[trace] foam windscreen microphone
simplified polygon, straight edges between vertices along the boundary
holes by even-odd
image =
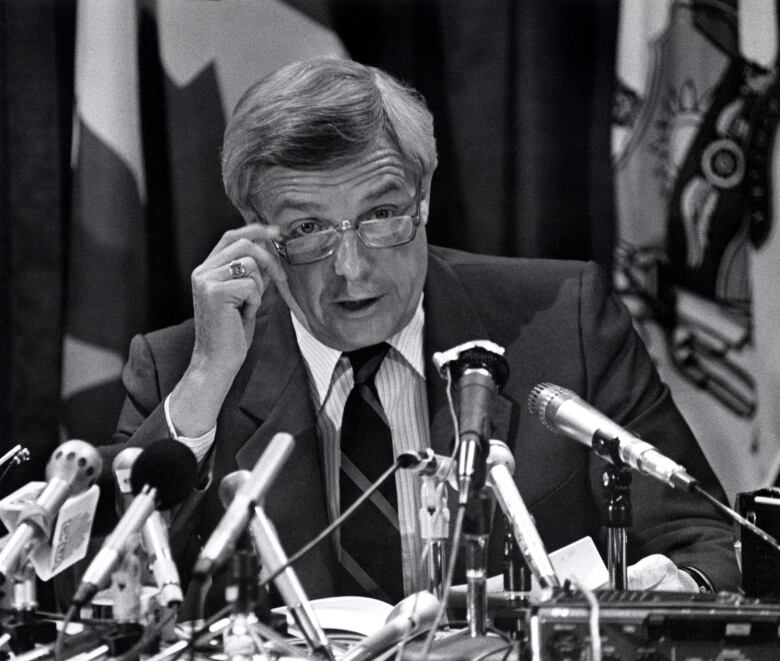
[[[131,542],[155,510],[167,510],[182,502],[195,485],[197,477],[197,462],[192,452],[182,443],[169,439],[163,439],[148,445],[132,464],[131,483],[135,497],[83,575],[81,583],[72,601],[73,605],[82,605],[90,601],[99,590],[107,586],[111,575],[118,567]]]
[[[162,439],[146,447],[133,464],[131,472],[131,485],[133,493],[138,496],[146,485],[157,489],[158,510],[167,510],[181,503],[195,486],[197,479],[197,461],[191,450],[181,442],[170,439]]]

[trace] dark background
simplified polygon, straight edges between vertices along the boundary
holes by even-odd
[[[593,259],[610,269],[614,229],[610,153],[610,132],[618,3],[606,0],[341,0],[319,3],[303,1],[289,3],[334,29],[353,59],[382,67],[422,91],[435,117],[440,163],[433,187],[428,239],[433,243],[492,254]],[[62,341],[67,318],[80,312],[69,303],[75,283],[69,263],[85,247],[71,221],[73,182],[70,165],[72,126],[76,2],[72,0],[4,0],[0,7],[0,442],[5,449],[19,442],[33,450],[32,462],[14,470],[0,487],[4,493],[29,479],[39,478],[51,450],[60,439],[60,424],[69,416],[61,402]],[[154,150],[165,144],[162,130],[156,123],[166,81],[152,76],[141,90],[148,186],[147,223],[156,230],[146,276],[158,286],[144,288],[128,281],[113,294],[131,300],[143,312],[134,315],[134,327],[111,338],[126,352],[129,336],[189,317],[188,269],[195,267],[224,228],[237,222],[219,190],[218,163],[214,157],[213,176],[198,192],[208,189],[217,210],[214,223],[196,244],[177,245],[170,226],[171,197],[165,177],[171,156]],[[104,422],[117,417],[122,390],[116,386],[82,400],[77,417],[68,419],[69,435],[100,443],[111,431]],[[159,65],[153,19],[143,13],[138,59],[144,71],[154,72]],[[110,314],[93,320],[88,310],[83,317],[94,329],[111,324]]]

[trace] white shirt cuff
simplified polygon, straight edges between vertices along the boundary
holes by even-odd
[[[169,404],[170,394],[164,401],[164,413],[170,436],[174,439],[182,443],[192,451],[199,463],[202,460],[210,447],[214,441],[216,433],[216,425],[211,429],[199,437],[195,438],[187,437],[179,435],[171,419],[169,408]]]

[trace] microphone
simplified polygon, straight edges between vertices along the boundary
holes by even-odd
[[[169,509],[183,501],[195,484],[197,475],[197,463],[193,454],[183,443],[169,439],[162,439],[146,447],[133,463],[131,473],[131,484],[135,497],[84,573],[78,589],[72,601],[72,606],[80,606],[90,601],[98,591],[108,584],[111,573],[117,569],[130,543],[156,509]]]
[[[436,352],[432,360],[442,376],[446,378],[447,370],[458,381],[459,399],[459,413],[458,417],[460,438],[458,461],[459,504],[465,505],[473,487],[482,486],[483,475],[477,473],[477,466],[484,466],[486,442],[490,435],[490,412],[495,395],[506,382],[509,374],[508,364],[504,357],[505,348],[486,340],[478,340],[459,345],[445,352]],[[480,484],[474,484],[475,476]]]
[[[234,548],[238,539],[249,523],[252,509],[262,498],[290,455],[294,446],[294,439],[290,434],[277,432],[251,471],[251,479],[246,480],[237,490],[233,499],[222,518],[202,549],[193,571],[194,578],[202,582],[222,565]]]
[[[98,478],[102,469],[102,460],[96,449],[90,444],[80,440],[71,440],[62,444],[55,450],[46,467],[47,484],[34,502],[25,507],[19,515],[17,526],[0,552],[0,584],[13,572],[20,557],[24,553],[29,554],[50,537],[54,522],[61,507],[68,498],[86,491]]]
[[[365,638],[355,647],[341,657],[339,661],[369,661],[376,658],[395,644],[412,637],[430,628],[435,620],[439,605],[439,600],[429,592],[421,591],[408,596],[396,605],[388,616],[385,624],[378,630]]]
[[[165,607],[171,607],[184,601],[179,574],[171,551],[167,529],[160,511],[154,510],[144,523],[142,529],[143,545],[149,556],[152,572],[160,592],[159,600]],[[130,507],[134,497],[131,481],[132,471],[136,461],[143,452],[141,448],[133,447],[122,450],[115,458],[112,465],[117,490],[124,502],[123,511]],[[142,474],[147,474],[148,468],[141,467]]]
[[[143,448],[139,447],[129,447],[124,449],[116,455],[112,464],[112,470],[114,478],[115,492],[118,496],[117,505],[117,513],[121,516],[131,504],[135,495],[132,490],[131,477],[132,469],[137,459],[143,452]]]
[[[618,440],[618,455],[622,461],[639,472],[664,482],[672,487],[677,487],[690,491],[698,485],[697,480],[687,473],[685,468],[660,452],[652,445],[642,440],[614,422],[568,389],[549,383],[540,383],[533,388],[528,400],[528,406],[531,413],[537,415],[543,424],[552,430],[569,437],[591,448],[595,437]]]
[[[487,480],[511,525],[514,536],[526,562],[542,588],[560,587],[560,583],[556,575],[534,522],[524,503],[512,476],[515,469],[514,457],[505,443],[491,439],[488,460],[488,471]]]
[[[327,638],[318,621],[310,602],[293,569],[288,565],[288,559],[282,547],[276,531],[261,505],[256,505],[249,521],[249,530],[258,554],[266,570],[272,575],[283,567],[287,567],[274,578],[274,583],[308,645],[313,653],[324,654],[326,658],[334,658]],[[240,470],[226,475],[220,483],[219,494],[221,501],[227,510],[239,491],[251,479],[252,473],[246,470]]]

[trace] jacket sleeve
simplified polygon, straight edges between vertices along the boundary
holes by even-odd
[[[110,443],[97,448],[103,459],[103,479],[111,479],[111,468],[114,457],[127,447],[145,447],[158,440],[169,437],[163,406],[163,397],[160,391],[155,360],[147,339],[142,335],[136,335],[131,342],[128,360],[123,369],[122,380],[126,394],[116,429]]]
[[[148,339],[142,335],[137,335],[132,339],[128,360],[123,370],[122,379],[126,394],[123,405],[111,443],[98,448],[104,461],[103,480],[112,479],[111,468],[114,457],[127,447],[145,447],[159,440],[171,437],[165,417],[163,401],[168,394],[169,386],[163,389],[154,353]],[[195,502],[189,502],[200,498],[209,486],[213,464],[213,452],[209,452],[200,464],[197,482],[191,498],[188,498],[182,506],[194,507]],[[168,380],[172,381],[174,377],[168,374]]]
[[[726,503],[724,492],[693,434],[674,403],[669,388],[662,382],[625,306],[611,293],[606,277],[597,266],[590,264],[584,266],[581,277],[579,321],[587,389],[585,399],[603,413],[686,468],[706,491]],[[679,566],[690,565],[703,572],[718,590],[735,590],[740,584],[740,575],[734,551],[732,527],[713,506],[700,496],[674,489],[659,481],[633,471],[632,478],[633,525],[628,532],[628,556],[631,563],[656,552],[668,556]],[[603,508],[602,479],[604,461],[593,455],[590,460],[590,480],[593,499]]]

